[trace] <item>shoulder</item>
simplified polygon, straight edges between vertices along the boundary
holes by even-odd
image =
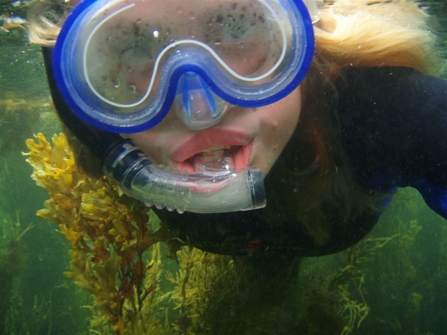
[[[409,68],[384,67],[380,68],[354,69],[345,71],[336,83],[339,96],[337,111],[343,130],[347,130],[349,136],[356,136],[368,134],[372,136],[377,135],[381,137],[389,135],[396,139],[404,140],[403,136],[411,135],[419,140],[428,140],[434,136],[429,136],[431,131],[437,132],[447,126],[447,81],[433,76],[426,75]],[[403,143],[393,143],[398,145]]]
[[[447,81],[441,78],[424,74],[413,69],[401,67],[374,67],[370,68],[361,68],[349,69],[342,72],[336,83],[337,88],[342,102],[349,103],[349,99],[356,98],[356,103],[361,103],[366,104],[370,103],[381,106],[386,110],[401,110],[403,106],[416,106],[432,108],[446,108],[443,104],[447,99]],[[415,110],[415,108],[411,108],[410,112]]]
[[[412,69],[384,67],[384,68],[353,69],[345,72],[337,82],[339,101],[337,112],[340,122],[340,129],[343,145],[354,169],[363,182],[375,190],[387,192],[396,187],[412,186],[418,189],[430,207],[447,218],[447,135],[447,82],[440,78],[423,74]]]

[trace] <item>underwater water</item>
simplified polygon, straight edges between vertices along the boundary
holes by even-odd
[[[59,162],[65,169],[61,173],[81,181],[79,190],[90,194],[92,199],[83,198],[80,193],[65,194],[51,212],[68,216],[66,226],[60,226],[49,219],[49,212],[39,212],[49,198],[48,193],[31,178],[33,169],[22,153],[31,151],[24,141],[41,132],[51,144],[52,135],[62,131],[53,111],[39,47],[28,43],[25,30],[18,25],[8,31],[0,30],[0,335],[178,334],[289,334],[282,325],[293,324],[300,334],[399,334],[442,335],[447,331],[447,222],[429,210],[416,191],[410,189],[400,190],[371,234],[357,246],[333,256],[304,259],[299,266],[299,275],[290,296],[275,296],[275,292],[281,291],[282,281],[270,282],[267,287],[255,282],[250,273],[239,274],[240,265],[230,259],[187,250],[178,253],[178,261],[173,260],[167,247],[157,250],[155,241],[164,233],[162,228],[146,231],[142,242],[134,235],[143,231],[147,213],[129,214],[128,207],[137,212],[138,206],[123,198],[106,182],[95,184],[65,165],[70,160],[67,151]],[[432,14],[439,17],[438,31],[442,35],[441,44],[447,51],[447,1],[432,1]],[[25,17],[26,6],[13,6],[7,1],[1,1],[3,15]],[[115,222],[105,222],[108,217],[130,218],[132,232],[126,231]],[[79,229],[89,230],[79,218],[88,215],[99,228],[80,235]],[[87,214],[71,212],[70,204],[81,201]],[[104,192],[112,200],[110,208],[94,197]],[[97,232],[108,224],[112,225],[106,237]],[[103,212],[87,209],[95,203]],[[105,250],[112,245],[117,249],[110,253]],[[151,215],[150,222],[154,228],[157,224]],[[62,191],[54,185],[56,197]],[[51,165],[43,165],[51,173]],[[53,168],[57,165],[54,153]],[[59,142],[59,149],[67,148]]]

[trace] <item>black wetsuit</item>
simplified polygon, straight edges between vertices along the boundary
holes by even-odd
[[[340,131],[342,143],[350,163],[360,180],[374,191],[388,193],[399,187],[411,186],[419,190],[428,205],[441,216],[447,219],[447,82],[441,79],[424,75],[407,68],[385,68],[354,69],[347,71],[336,83],[339,95],[337,110],[340,122]],[[351,224],[341,224],[335,220],[330,225],[329,239],[322,245],[316,245],[303,227],[295,222],[293,217],[289,218],[290,225],[279,225],[263,220],[262,210],[221,214],[198,214],[188,213],[180,214],[157,210],[157,214],[173,228],[180,230],[180,238],[192,245],[207,251],[224,254],[247,254],[260,253],[314,256],[334,253],[352,246],[368,234],[378,220],[380,213],[368,213],[356,218]]]

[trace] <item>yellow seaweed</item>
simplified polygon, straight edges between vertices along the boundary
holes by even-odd
[[[145,206],[123,194],[105,177],[99,180],[91,178],[78,169],[72,152],[63,133],[52,137],[53,146],[46,139],[43,134],[37,134],[34,139],[29,139],[26,143],[31,152],[25,154],[34,171],[32,177],[38,185],[44,187],[50,195],[50,199],[45,202],[45,209],[38,211],[38,215],[59,225],[59,231],[71,242],[72,248],[69,253],[71,270],[65,273],[67,277],[73,278],[76,284],[93,294],[94,303],[91,307],[94,316],[90,326],[98,331],[104,332],[110,327],[117,334],[164,334],[162,323],[156,312],[156,288],[159,284],[161,271],[160,253],[158,248],[153,248],[161,239],[167,239],[168,234],[154,233],[148,223],[149,217]],[[144,314],[143,310],[151,310],[151,314]]]

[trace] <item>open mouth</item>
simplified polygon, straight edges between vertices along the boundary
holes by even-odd
[[[233,171],[247,168],[249,160],[251,145],[247,145],[245,146],[232,146],[228,147],[222,146],[213,147],[193,155],[182,162],[176,162],[176,167],[177,169],[191,173],[195,173],[207,171]]]
[[[253,137],[245,132],[219,128],[217,127],[198,132],[188,138],[174,150],[171,156],[171,162],[176,169],[189,173],[217,172],[243,170],[247,168],[250,162],[251,151],[253,144]]]
[[[199,153],[188,159],[187,162],[192,165],[192,166],[196,172],[199,169],[233,170],[235,169],[234,156],[241,147],[235,147],[227,148],[221,147],[219,148],[214,148],[201,153]]]

